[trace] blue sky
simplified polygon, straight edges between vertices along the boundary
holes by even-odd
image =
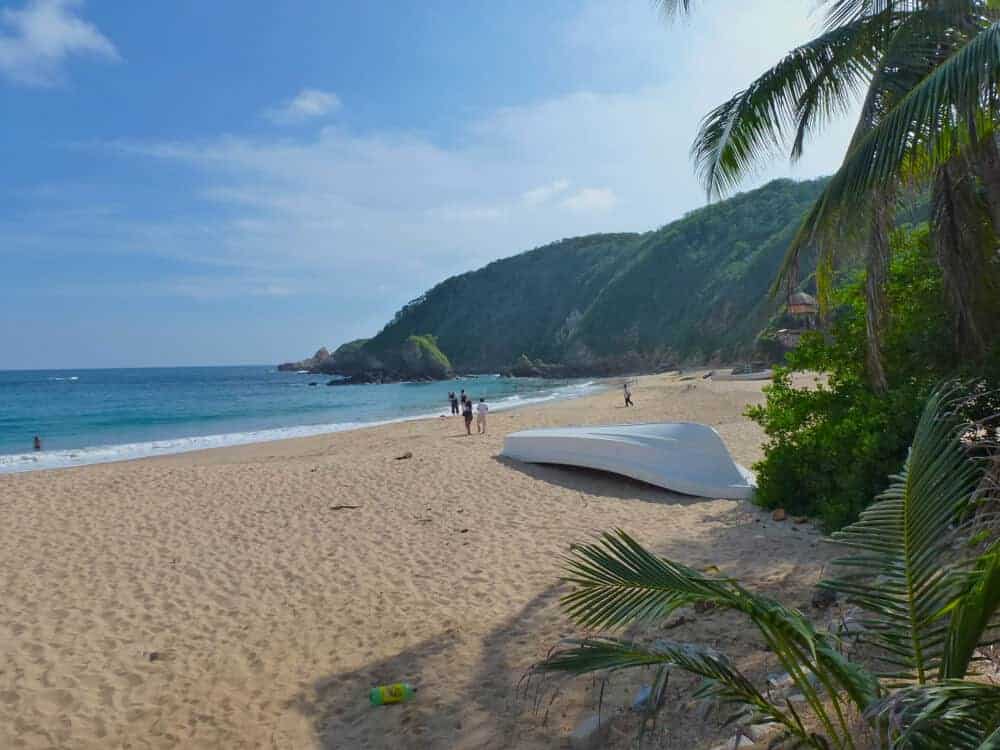
[[[667,24],[646,0],[507,0],[383,2],[171,0],[125,3],[114,0],[0,0],[0,369],[272,362],[304,356],[319,347],[373,334],[402,304],[448,276],[553,240],[591,232],[649,230],[705,203],[687,156],[700,116],[816,30],[811,1],[704,2],[694,19]],[[779,176],[808,177],[831,172],[839,161],[849,130],[846,120],[816,139],[799,165],[775,164],[745,187]]]

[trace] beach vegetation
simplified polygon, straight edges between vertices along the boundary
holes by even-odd
[[[848,275],[833,294],[833,319],[825,331],[805,332],[798,347],[787,355],[784,366],[777,367],[773,383],[765,388],[766,404],[749,408],[748,415],[762,426],[767,437],[764,459],[755,466],[759,485],[754,499],[761,505],[816,517],[831,531],[851,521],[886,484],[886,476],[904,459],[923,405],[935,383],[947,377],[975,376],[1000,386],[1000,369],[991,361],[970,364],[960,356],[944,301],[944,283],[935,259],[930,227],[925,225],[898,229],[891,235],[892,259],[887,279],[888,319],[883,348],[887,379],[885,391],[874,390],[867,377],[865,356],[866,320],[865,274],[861,269]],[[821,373],[816,384],[803,389],[792,384],[794,372]],[[977,406],[979,417],[1000,406],[986,397]]]
[[[988,748],[1000,735],[1000,687],[968,679],[980,647],[995,640],[1000,590],[1000,542],[988,530],[995,512],[990,479],[996,468],[992,444],[981,437],[991,431],[964,416],[975,392],[950,382],[932,390],[921,413],[908,456],[884,493],[852,524],[831,538],[849,553],[834,563],[835,575],[821,584],[861,611],[858,657],[835,631],[817,627],[801,612],[754,592],[727,575],[699,570],[652,553],[623,531],[605,534],[595,543],[572,546],[564,579],[574,588],[561,599],[564,610],[582,629],[623,631],[632,637],[603,635],[565,640],[532,670],[535,674],[604,675],[638,667],[686,671],[703,679],[695,696],[725,705],[737,732],[761,722],[775,722],[781,729],[770,746],[852,749],[857,747],[914,748]],[[793,686],[794,696],[742,672],[728,656],[702,644],[640,637],[642,626],[660,624],[682,607],[701,605],[735,611],[750,619]]]

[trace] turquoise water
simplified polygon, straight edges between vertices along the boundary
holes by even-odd
[[[326,387],[327,377],[275,371],[274,367],[262,366],[37,371],[0,371],[0,473],[109,461],[357,428],[362,426],[448,412],[447,392],[463,388],[476,399],[483,395],[495,410],[535,402],[582,395],[596,389],[592,382],[509,378],[487,375],[440,382]],[[40,435],[44,451],[32,452],[32,437]]]

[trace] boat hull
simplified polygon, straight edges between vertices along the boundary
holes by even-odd
[[[748,499],[754,491],[753,474],[734,462],[717,432],[707,425],[674,422],[670,423],[534,429],[512,433],[506,437],[502,455],[519,461],[584,467],[623,475],[679,493],[702,497],[733,499]]]
[[[771,380],[774,374],[773,370],[766,370],[748,373],[732,374],[712,374],[712,380],[717,381],[754,381]]]

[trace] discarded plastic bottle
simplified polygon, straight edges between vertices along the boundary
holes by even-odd
[[[383,705],[403,702],[412,698],[417,691],[417,688],[407,683],[395,683],[397,684],[385,685],[372,688],[370,692],[370,700],[373,705]]]

